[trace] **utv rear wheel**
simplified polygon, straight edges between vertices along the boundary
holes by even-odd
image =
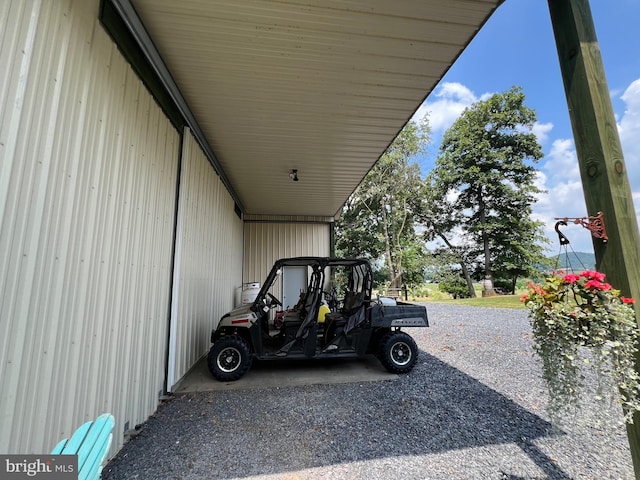
[[[404,332],[388,333],[381,339],[379,352],[378,356],[383,366],[389,371],[393,373],[406,373],[412,370],[416,363],[418,358],[418,348],[413,338]]]
[[[252,357],[246,341],[242,338],[236,335],[220,337],[213,345],[210,350],[208,357],[208,366],[209,370],[214,377],[221,381],[235,381],[242,377],[248,370],[252,362]]]

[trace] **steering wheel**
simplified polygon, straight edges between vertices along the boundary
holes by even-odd
[[[272,301],[272,303],[278,306],[282,307],[282,305],[281,301],[276,298],[275,296],[270,293],[267,293],[267,294],[270,298]]]

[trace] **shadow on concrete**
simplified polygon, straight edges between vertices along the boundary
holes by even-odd
[[[102,477],[110,480],[137,478],[241,478],[258,475],[279,475],[310,468],[395,457],[430,454],[509,443],[517,446],[551,479],[571,478],[531,442],[537,438],[552,435],[551,424],[506,397],[431,355],[421,352],[419,364],[409,375],[398,376],[392,381],[352,383],[321,386],[301,386],[193,393],[179,396],[163,405],[144,426],[141,434],[128,443],[104,469]],[[514,480],[519,477],[504,475]]]

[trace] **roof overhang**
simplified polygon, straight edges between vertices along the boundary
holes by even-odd
[[[503,0],[302,0],[287,2],[271,0],[103,0],[117,10],[173,102],[245,214],[331,217],[336,215],[353,190]],[[292,181],[289,174],[295,168],[300,181]]]

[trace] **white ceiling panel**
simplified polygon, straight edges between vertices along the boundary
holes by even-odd
[[[180,90],[246,214],[334,216],[350,194],[495,9],[501,0],[384,0],[340,1],[308,0],[292,1],[248,0],[130,0]],[[297,168],[300,182],[292,182],[287,173]]]

